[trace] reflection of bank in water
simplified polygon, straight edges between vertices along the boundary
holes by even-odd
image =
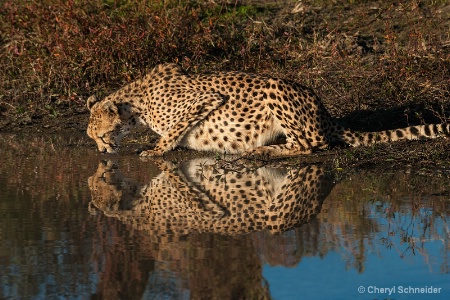
[[[310,221],[318,214],[325,199],[332,187],[332,178],[322,166],[307,166],[300,168],[280,168],[264,167],[251,169],[234,165],[232,170],[221,168],[213,160],[195,159],[175,165],[161,160],[155,161],[162,172],[145,182],[131,179],[132,174],[123,175],[119,166],[111,161],[101,162],[95,174],[88,179],[92,198],[90,207],[92,213],[100,211],[106,216],[118,219],[132,230],[124,231],[117,228],[101,234],[101,241],[121,241],[113,247],[100,243],[107,255],[105,265],[119,265],[123,267],[119,274],[130,274],[133,266],[132,256],[123,256],[122,247],[129,244],[124,237],[131,233],[133,249],[142,257],[154,258],[152,270],[140,273],[146,274],[144,298],[180,298],[187,294],[194,299],[270,299],[269,287],[262,274],[264,262],[294,266],[301,258],[303,250],[298,248],[294,229],[282,234],[270,234],[287,230]],[[104,293],[111,293],[111,282],[115,282],[116,274],[106,269],[102,274],[101,289]],[[122,281],[117,285],[126,285],[127,280]],[[271,253],[276,242],[276,253]],[[262,231],[254,234],[244,234],[256,231]],[[150,168],[146,162],[143,167]]]
[[[147,183],[139,183],[124,177],[116,165],[111,161],[99,163],[97,172],[88,179],[92,197],[92,204],[106,215],[117,218],[134,228],[147,231],[154,235],[185,235],[192,232],[211,232],[225,234],[239,234],[269,229],[272,233],[281,232],[308,222],[318,214],[325,199],[333,187],[333,179],[324,166],[314,165],[292,168],[282,168],[262,167],[254,169],[243,167],[231,170],[217,168],[215,161],[207,159],[194,159],[175,166],[168,162],[158,160],[158,165],[161,170],[160,174]]]

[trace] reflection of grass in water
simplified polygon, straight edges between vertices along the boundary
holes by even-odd
[[[420,254],[426,263],[436,271],[435,261],[429,261],[429,252],[427,243],[438,241],[443,242],[438,246],[445,252],[449,252],[448,236],[446,232],[449,210],[446,199],[436,194],[440,191],[446,191],[449,187],[448,182],[444,179],[423,176],[413,173],[398,171],[392,174],[374,173],[356,173],[337,184],[323,206],[318,218],[322,221],[321,226],[325,244],[332,244],[334,250],[344,249],[344,256],[348,266],[363,271],[367,253],[378,253],[385,248],[397,251],[400,258],[405,258]],[[444,255],[441,268],[450,266]]]
[[[58,194],[62,201],[68,201],[72,197],[78,195],[78,189],[85,187],[86,173],[82,171],[79,161],[83,160],[86,156],[87,150],[85,146],[86,139],[80,136],[71,136],[39,137],[28,135],[0,135],[1,144],[2,162],[0,170],[3,174],[9,174],[5,177],[10,186],[20,190],[24,189],[29,194],[38,199],[38,202],[50,200]],[[91,161],[95,161],[94,156]]]
[[[17,271],[21,274],[34,274],[36,264],[26,259],[39,257],[48,259],[41,260],[39,266],[46,266],[45,273],[38,269],[38,274],[68,275],[54,259],[64,257],[64,267],[75,262],[89,262],[90,267],[73,273],[77,276],[76,280],[68,276],[56,276],[55,281],[62,286],[66,282],[88,282],[87,286],[92,286],[92,277],[88,270],[97,263],[102,276],[102,284],[97,289],[113,293],[131,283],[138,285],[136,278],[148,276],[153,259],[173,259],[176,270],[190,278],[206,278],[213,272],[226,276],[214,278],[214,284],[221,288],[213,291],[222,291],[225,296],[230,290],[224,280],[231,278],[237,282],[235,286],[243,286],[239,276],[252,279],[245,282],[248,288],[247,292],[260,293],[261,274],[260,253],[255,252],[255,243],[267,251],[267,256],[276,257],[280,261],[280,250],[286,250],[290,256],[283,261],[290,262],[299,260],[305,255],[324,255],[331,251],[340,251],[349,268],[363,271],[367,253],[377,253],[381,246],[379,238],[388,238],[384,242],[399,250],[399,256],[411,257],[413,250],[427,261],[429,241],[441,239],[444,245],[442,257],[442,270],[448,272],[448,264],[445,260],[448,252],[448,237],[444,229],[447,225],[443,217],[448,216],[448,206],[445,192],[448,188],[448,180],[442,178],[418,176],[413,173],[400,172],[390,175],[369,172],[351,174],[337,184],[324,204],[316,220],[286,235],[229,237],[225,236],[193,235],[178,243],[152,243],[148,237],[138,232],[132,232],[118,222],[101,216],[86,217],[89,199],[86,181],[95,171],[99,159],[105,157],[85,148],[86,138],[60,136],[53,137],[27,136],[28,143],[17,136],[0,135],[0,151],[3,160],[0,165],[1,183],[6,183],[13,199],[20,193],[23,201],[7,201],[1,203],[3,211],[13,211],[0,223],[3,240],[12,241],[24,260],[19,262],[24,269]],[[141,162],[123,166],[124,173],[133,171],[142,175],[138,182],[148,182],[151,176],[147,165]],[[35,242],[40,241],[43,236],[47,238],[45,248],[39,248],[46,254],[35,253]],[[40,286],[41,276],[32,276],[25,281],[31,286]],[[192,287],[197,288],[199,293],[207,281],[196,282],[192,279]],[[26,230],[18,231],[17,226],[21,222],[29,224]],[[290,251],[294,241],[301,251]],[[243,265],[247,266],[244,271],[236,273]],[[32,294],[31,289],[17,289]],[[431,195],[442,192],[445,197]],[[429,261],[434,270],[433,256]],[[86,242],[86,235],[93,239]]]
[[[399,211],[394,211],[390,205],[386,203],[383,213],[379,214],[379,218],[383,218],[385,221],[382,232],[380,232],[380,241],[381,245],[397,253],[400,259],[413,260],[415,256],[419,256],[423,258],[424,263],[428,264],[431,272],[436,273],[448,272],[450,268],[450,262],[447,258],[450,248],[448,232],[448,214],[442,214],[442,212],[431,207],[407,206],[401,207]],[[438,258],[432,257],[439,254]],[[439,262],[439,266],[435,265]]]

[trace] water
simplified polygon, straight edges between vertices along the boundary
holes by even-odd
[[[141,161],[136,155],[104,155],[96,153],[95,147],[86,147],[84,137],[47,136],[28,138],[12,135],[0,135],[0,298],[5,299],[237,299],[450,299],[449,264],[450,245],[449,241],[450,181],[445,176],[425,175],[407,169],[387,174],[372,172],[353,172],[344,176],[335,172],[326,164],[306,164],[295,167],[231,163],[219,165],[209,158],[177,159],[177,153],[168,161],[156,160]]]

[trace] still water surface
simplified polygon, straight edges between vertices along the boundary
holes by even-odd
[[[173,161],[153,160],[143,161],[134,155],[101,155],[92,147],[79,146],[81,137],[44,136],[25,139],[16,135],[0,135],[0,299],[264,299],[450,299],[450,227],[450,181],[446,176],[424,175],[405,169],[394,173],[356,172],[342,176],[325,164],[307,164],[295,167],[259,166],[243,166],[237,163],[218,165],[208,158]]]

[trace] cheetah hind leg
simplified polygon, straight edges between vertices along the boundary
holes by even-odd
[[[158,141],[154,149],[142,151],[140,154],[141,157],[157,156],[161,156],[166,152],[175,148],[186,133],[213,111],[215,110],[223,104],[225,100],[222,95],[214,93],[202,93],[194,99],[189,111],[184,115],[180,121],[163,136]]]
[[[244,152],[243,156],[247,158],[252,158],[267,159],[279,157],[289,157],[301,155],[311,154],[312,152],[310,145],[304,140],[300,140],[304,143],[300,143],[299,141],[287,138],[287,140],[285,144],[270,145],[257,147],[248,149]]]

